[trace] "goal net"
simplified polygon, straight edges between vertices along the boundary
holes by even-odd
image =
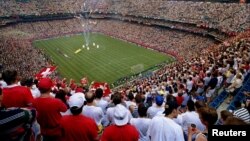
[[[131,66],[131,73],[136,74],[142,72],[144,69],[144,65],[142,64],[139,64]]]

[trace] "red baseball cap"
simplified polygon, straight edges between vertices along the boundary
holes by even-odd
[[[81,92],[82,94],[83,92],[83,88],[79,87],[77,87],[75,91],[75,93]]]
[[[40,79],[40,81],[38,83],[38,88],[41,89],[51,89],[53,86],[53,81],[49,78],[44,78]]]

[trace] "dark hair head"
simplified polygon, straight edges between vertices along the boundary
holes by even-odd
[[[22,78],[20,82],[21,86],[26,86],[26,79],[28,78]]]
[[[25,78],[21,80],[21,85],[24,86],[31,87],[34,83],[33,82],[33,78]]]
[[[187,105],[188,110],[191,111],[195,111],[195,108],[193,100],[188,100]]]
[[[144,103],[140,103],[138,106],[138,112],[140,117],[146,117],[147,116],[147,112],[148,106],[147,107]]]
[[[96,96],[92,93],[94,92],[88,92],[85,96],[85,98],[87,102],[88,103],[92,103],[94,101],[95,97]]]
[[[73,115],[78,115],[82,113],[82,110],[83,106],[79,108],[75,106],[73,107],[71,107],[70,110]]]
[[[238,118],[233,116],[229,116],[231,117],[228,117],[224,123],[224,125],[248,125],[246,122],[241,119]]]
[[[215,124],[218,119],[218,115],[216,109],[209,107],[201,107],[203,108],[199,108],[197,112],[198,112],[199,116],[199,117],[204,125],[208,126],[207,127]]]
[[[7,70],[3,72],[2,77],[5,82],[9,85],[13,84],[17,79],[17,77],[18,75],[16,70]]]
[[[195,102],[195,108],[198,109],[204,107],[206,107],[206,103],[203,101],[198,100],[198,101]]]
[[[224,122],[228,117],[233,116],[233,114],[227,110],[223,110],[220,112],[221,118]]]
[[[2,88],[0,88],[0,95],[2,95]]]
[[[122,101],[122,97],[120,93],[119,92],[115,92],[117,93],[114,93],[113,98],[113,103],[116,105],[121,103]]]
[[[62,102],[67,103],[66,101],[66,97],[65,97],[67,93],[65,93],[67,92],[61,89],[57,92],[56,93],[55,98],[57,98],[61,100]]]
[[[134,98],[134,95],[131,91],[128,95],[128,98],[131,102]]]
[[[35,79],[34,82],[35,85],[39,84],[38,83],[38,79]]]
[[[211,75],[211,73],[207,73],[207,77],[210,77]]]
[[[166,116],[172,113],[174,109],[177,109],[178,107],[178,105],[176,99],[169,99],[165,105],[165,111],[163,112]]]
[[[101,88],[97,88],[99,89],[96,89],[95,94],[96,98],[101,99],[103,95],[103,90]]]
[[[137,94],[135,97],[135,102],[137,103],[141,103],[142,101],[142,94]]]

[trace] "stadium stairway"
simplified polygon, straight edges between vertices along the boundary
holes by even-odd
[[[226,90],[222,90],[222,91],[218,96],[213,99],[213,100],[209,105],[209,106],[214,108],[217,109],[225,100],[228,96],[228,92]]]

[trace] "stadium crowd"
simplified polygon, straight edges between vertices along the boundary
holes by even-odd
[[[219,88],[225,90],[230,94],[228,103],[235,96],[237,89],[241,88],[244,80],[250,70],[250,31],[246,31],[219,44],[215,44],[213,40],[203,37],[174,30],[105,19],[96,20],[73,18],[75,19],[20,23],[5,27],[0,29],[1,35],[0,41],[1,55],[0,59],[2,72],[0,82],[0,140],[42,140],[46,141],[65,140],[88,140],[115,141],[120,140],[139,141],[163,141],[167,140],[176,141],[188,141],[197,140],[207,141],[208,127],[214,124],[232,125],[250,125],[250,111],[249,96],[247,96],[244,105],[239,101],[235,101],[236,110],[231,112],[226,110],[219,113],[215,109],[208,106],[212,99],[218,95]],[[149,77],[137,79],[113,90],[113,92],[107,95],[103,93],[103,89],[77,85],[72,81],[68,84],[63,80],[53,80],[49,78],[32,79],[33,75],[42,67],[50,65],[50,59],[43,54],[41,50],[34,49],[31,41],[42,39],[85,32],[87,23],[91,32],[98,32],[138,44],[142,46],[170,54],[176,57],[179,61],[166,66],[159,70]],[[100,12],[114,13],[119,12],[124,15],[131,15],[135,13],[144,17],[153,16],[199,24],[203,24],[203,20],[209,23],[208,28],[231,29],[228,31],[240,31],[248,26],[245,17],[248,5],[232,4],[227,5],[216,3],[204,3],[165,1],[153,1],[129,0],[125,1],[109,1],[100,5],[104,5]],[[0,3],[6,5],[1,11],[1,15],[12,15],[17,13],[26,14],[39,14],[45,11],[49,13],[66,12],[64,11],[75,12],[82,8],[78,4],[79,0],[63,2],[55,1],[31,1],[21,2],[3,0]],[[218,14],[219,23],[207,19],[213,19]],[[116,4],[106,9],[105,4]],[[42,11],[37,7],[38,3],[42,7]],[[234,14],[233,18],[226,18]],[[231,5],[236,9],[230,9]],[[168,12],[160,9],[170,10]],[[221,12],[226,8],[226,12]],[[249,91],[244,93],[248,95]],[[207,7],[208,11],[204,11]]]
[[[3,16],[34,15],[58,14],[59,13],[78,13],[82,11],[87,11],[91,13],[99,13],[108,14],[106,13],[120,14],[124,16],[128,15],[139,16],[144,18],[165,19],[163,20],[176,21],[182,23],[192,23],[202,27],[209,28],[218,29],[229,34],[235,34],[235,32],[240,32],[250,28],[248,16],[249,10],[249,4],[229,3],[223,3],[182,1],[173,1],[153,0],[155,1],[147,0],[128,0],[124,1],[102,0],[88,1],[90,0],[67,0],[59,1],[55,0],[51,1],[32,1],[28,0],[23,2],[14,0],[4,0],[0,2],[1,7],[0,11],[0,15]]]

